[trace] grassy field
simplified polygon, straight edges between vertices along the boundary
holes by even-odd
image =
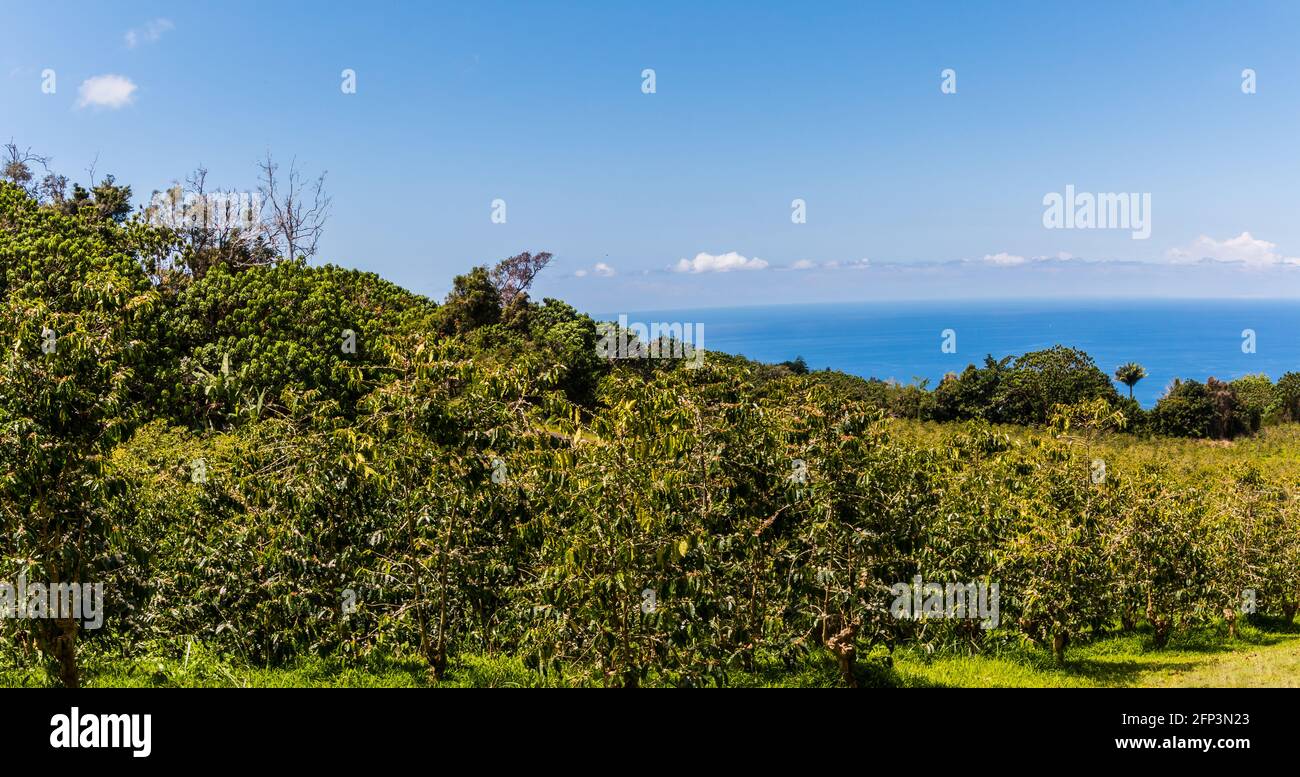
[[[1070,650],[1064,667],[1055,665],[1045,651],[1015,649],[996,656],[942,656],[928,660],[912,655],[894,662],[902,685],[982,687],[1300,687],[1300,633],[1245,629],[1237,641],[1228,640],[1225,629],[1206,629],[1174,639],[1165,650],[1153,650],[1145,633],[1102,639]]]
[[[1167,465],[1182,473],[1223,473],[1238,465],[1250,463],[1269,476],[1300,482],[1300,424],[1287,424],[1264,428],[1256,435],[1229,441],[1164,437],[1148,438],[1122,433],[1101,433],[1089,442],[1079,436],[1075,441],[1107,460],[1109,464],[1129,468],[1146,463]],[[951,431],[953,425],[931,422],[919,422],[899,419],[894,421],[900,435],[922,443],[939,444]],[[1011,425],[996,425],[995,429],[1019,440],[1048,439],[1056,436],[1044,429]]]
[[[1247,625],[1235,641],[1228,638],[1226,628],[1217,625],[1178,635],[1164,650],[1154,650],[1145,630],[1103,638],[1070,649],[1065,665],[1055,665],[1048,651],[1013,644],[976,655],[940,654],[928,655],[914,648],[900,649],[891,657],[879,649],[862,659],[862,685],[882,687],[1300,687],[1300,629],[1273,621],[1266,630]],[[467,655],[456,662],[444,682],[430,681],[424,663],[418,659],[376,658],[355,666],[322,659],[302,660],[290,668],[262,669],[208,653],[200,646],[191,644],[188,658],[135,658],[90,657],[85,664],[87,687],[538,687],[562,685],[560,678],[539,676],[514,658]],[[745,687],[831,687],[837,685],[837,673],[831,661],[812,658],[791,669],[773,661],[754,673],[731,675],[729,683]],[[31,667],[0,669],[0,687],[39,687],[50,685],[42,669]]]

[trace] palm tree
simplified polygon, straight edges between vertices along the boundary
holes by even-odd
[[[1147,376],[1146,370],[1140,365],[1135,362],[1129,362],[1116,369],[1115,374],[1115,378],[1120,382],[1128,386],[1130,393],[1130,399],[1133,399],[1133,389],[1135,384]]]

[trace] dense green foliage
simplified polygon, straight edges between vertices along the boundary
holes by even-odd
[[[485,267],[460,277],[442,306],[362,273],[292,261],[155,278],[149,258],[170,251],[167,233],[81,211],[40,207],[16,187],[0,183],[0,317],[8,337],[0,374],[0,579],[102,580],[109,600],[104,629],[79,632],[73,619],[4,622],[8,660],[38,664],[53,656],[64,682],[76,683],[75,641],[87,638],[124,653],[190,639],[248,662],[273,666],[311,656],[347,661],[382,655],[418,656],[440,677],[461,651],[514,655],[546,682],[621,685],[723,683],[769,659],[796,665],[811,654],[831,656],[845,684],[860,681],[859,653],[908,645],[972,650],[1023,637],[1063,655],[1067,646],[1119,624],[1149,623],[1160,644],[1186,625],[1237,613],[1244,591],[1256,591],[1260,611],[1293,617],[1300,598],[1300,512],[1279,473],[1212,465],[1159,469],[1114,446],[1112,430],[1133,422],[1133,408],[1086,354],[1062,346],[968,369],[932,391],[711,354],[697,370],[670,360],[605,361],[596,357],[596,323],[555,299],[534,303],[519,285],[506,298]],[[1142,423],[1171,434],[1227,437],[1256,427],[1255,417],[1289,417],[1295,405],[1285,377],[1277,386],[1181,383]],[[892,587],[920,576],[926,582],[1001,585],[1000,627],[986,630],[974,619],[900,618],[891,610]],[[1008,421],[1039,426],[1031,433],[994,426]],[[55,333],[57,350],[43,351],[44,329]],[[902,419],[961,421],[933,427]]]

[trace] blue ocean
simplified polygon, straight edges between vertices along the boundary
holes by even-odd
[[[812,369],[832,368],[860,376],[909,382],[916,378],[929,378],[933,387],[946,372],[962,370],[968,363],[982,364],[986,353],[998,358],[1061,344],[1085,350],[1109,376],[1121,364],[1134,360],[1145,367],[1149,376],[1135,387],[1134,395],[1144,407],[1152,407],[1174,378],[1230,380],[1251,373],[1265,373],[1275,380],[1287,371],[1300,370],[1300,300],[1199,300],[1021,301],[882,302],[627,312],[629,322],[689,322],[704,325],[704,348],[776,363],[802,356]],[[956,353],[942,352],[943,330],[956,332]],[[1254,353],[1244,352],[1243,329],[1255,332]],[[597,320],[615,320],[618,316],[605,314]]]

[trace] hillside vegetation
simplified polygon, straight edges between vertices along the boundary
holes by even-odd
[[[1242,390],[1188,381],[1146,418],[1083,353],[1060,347],[974,368],[929,391],[711,354],[695,369],[676,359],[599,359],[597,323],[559,300],[530,300],[527,285],[547,256],[526,254],[461,275],[440,304],[366,274],[297,260],[240,261],[106,207],[50,207],[8,182],[0,189],[0,580],[104,582],[107,598],[103,628],[87,629],[73,617],[0,621],[0,666],[79,684],[84,656],[176,662],[190,649],[261,668],[413,662],[435,679],[484,656],[506,663],[530,684],[693,685],[765,682],[825,661],[839,684],[865,684],[890,655],[988,656],[1035,648],[1060,661],[1095,640],[1140,634],[1155,651],[1210,623],[1236,638],[1244,619],[1290,624],[1300,603],[1300,515],[1295,498],[1297,437],[1284,384],[1271,384],[1256,419]],[[997,628],[985,618],[898,617],[894,588],[919,578],[928,584],[998,585]],[[1152,433],[1239,438],[1223,443],[1151,437]],[[1249,437],[1265,416],[1281,424]]]

